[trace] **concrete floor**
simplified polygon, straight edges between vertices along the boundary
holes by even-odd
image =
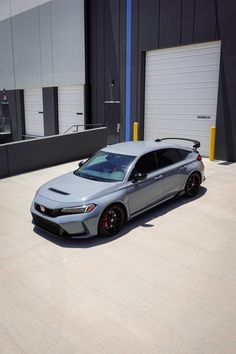
[[[206,181],[201,189],[199,197],[194,200],[180,198],[169,202],[128,223],[119,237],[109,240],[93,239],[65,242],[53,238],[42,232],[34,233],[29,210],[31,201],[38,186],[49,179],[76,168],[77,163],[71,163],[6,179],[0,180],[0,218],[1,222],[0,249],[0,353],[63,354],[76,353],[85,354],[150,354],[178,353],[183,354],[225,354],[236,353],[236,165],[206,161]]]

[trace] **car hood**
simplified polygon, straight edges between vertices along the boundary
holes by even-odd
[[[38,189],[38,194],[39,196],[59,202],[79,203],[83,203],[87,201],[91,201],[95,199],[110,193],[113,191],[117,190],[117,186],[122,184],[119,182],[101,182],[83,178],[76,175],[71,172],[56,178],[48,182]]]

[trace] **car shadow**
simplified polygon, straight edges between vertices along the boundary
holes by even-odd
[[[218,165],[226,166],[234,164],[236,162],[225,161],[223,162],[219,162]]]
[[[55,244],[61,247],[68,248],[88,248],[103,245],[109,242],[114,241],[126,235],[132,230],[136,229],[140,226],[148,228],[154,227],[155,226],[149,222],[168,213],[181,206],[198,199],[202,197],[206,193],[207,189],[201,186],[199,192],[197,196],[192,198],[188,198],[183,195],[176,197],[165,202],[164,203],[149,210],[127,222],[121,231],[116,235],[112,237],[103,238],[96,236],[90,238],[80,239],[67,239],[58,237],[51,234],[35,226],[33,230],[38,236],[42,237]]]

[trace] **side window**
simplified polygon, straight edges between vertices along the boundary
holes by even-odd
[[[189,151],[183,150],[178,150],[180,149],[177,150],[180,156],[180,160],[184,160],[189,154]]]
[[[171,165],[180,161],[180,155],[179,155],[177,150],[175,149],[162,149],[164,150],[160,150],[156,151],[158,163],[158,168],[162,168]]]
[[[135,171],[145,173],[149,173],[157,169],[157,164],[155,154],[153,151],[142,156],[137,162],[134,169]]]

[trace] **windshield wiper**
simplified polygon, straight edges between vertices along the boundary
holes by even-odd
[[[98,181],[98,179],[90,176],[85,175],[87,176],[82,176],[80,177],[92,180]]]
[[[77,176],[81,177],[82,178],[88,179],[100,182],[121,182],[119,181],[118,181],[106,178],[100,177],[94,177],[89,175],[81,174],[82,173],[78,171],[80,170],[75,170],[73,173]]]
[[[93,180],[98,181],[98,179],[94,177],[83,174],[80,174],[82,173],[78,171],[80,170],[75,170],[73,173],[77,176],[81,177],[82,178]]]
[[[80,172],[77,170],[76,170],[72,173],[75,174],[76,176],[80,176]]]

